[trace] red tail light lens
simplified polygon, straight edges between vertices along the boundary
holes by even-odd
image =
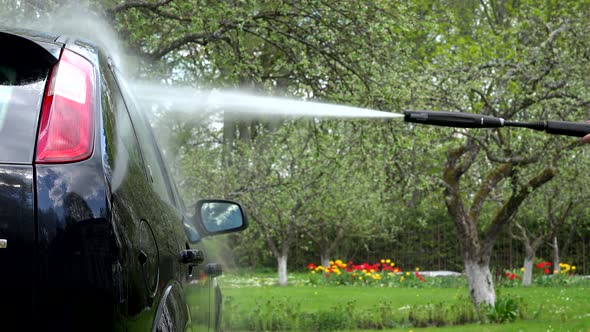
[[[74,52],[64,49],[59,61],[52,70],[49,79],[49,84],[45,94],[41,111],[41,117],[37,142],[36,163],[63,163],[80,161],[89,158],[93,152],[94,138],[94,127],[92,113],[95,81],[93,67],[89,61]]]

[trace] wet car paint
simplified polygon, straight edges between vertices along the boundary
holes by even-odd
[[[0,304],[0,313],[6,317],[12,317],[21,312],[31,312],[33,305],[33,300],[34,277],[36,273],[35,250],[35,233],[33,175],[33,167],[21,165],[0,165],[0,199],[3,203],[0,207],[0,238],[5,242],[0,251],[0,285],[3,285]]]

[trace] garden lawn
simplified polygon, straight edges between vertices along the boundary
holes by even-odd
[[[277,287],[243,288],[227,288],[221,289],[225,297],[232,297],[236,302],[238,308],[253,308],[259,303],[271,299],[288,299],[290,303],[301,303],[300,310],[304,312],[313,312],[344,304],[352,300],[358,309],[371,310],[381,303],[388,302],[394,307],[400,308],[410,305],[414,305],[444,302],[456,302],[465,300],[467,293],[467,289],[423,289],[389,288],[357,287],[353,286],[331,287],[327,286],[319,287],[298,286],[294,287]]]
[[[438,310],[451,317],[465,315],[462,308],[471,308],[467,288],[400,288],[348,286],[306,286],[304,278],[292,277],[294,285],[285,287],[271,286],[265,275],[243,279],[251,282],[235,283],[235,278],[219,278],[224,296],[224,312],[225,330],[250,330],[254,329],[273,330],[285,329],[280,322],[286,317],[299,317],[306,320],[307,315],[329,313],[335,311],[336,322],[329,322],[329,317],[319,318],[319,322],[327,324],[325,330],[339,326],[336,320],[351,317],[349,309],[359,314],[366,323],[374,320],[376,324],[370,328],[399,327],[391,330],[435,331],[541,331],[590,331],[590,287],[559,287],[502,288],[498,290],[499,295],[520,298],[524,304],[523,316],[512,323],[498,324],[473,324],[428,328],[413,328],[407,318],[411,311],[418,316],[429,310]],[[249,329],[243,328],[244,323],[233,325],[238,319],[243,321],[246,316],[252,318]],[[337,328],[342,331],[351,329]]]

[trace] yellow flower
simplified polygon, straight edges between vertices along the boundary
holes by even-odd
[[[311,271],[312,274],[315,274],[317,272],[315,271]]]
[[[330,265],[334,265],[334,261],[330,260],[329,263]]]
[[[370,272],[373,273],[375,272],[375,269],[371,269]]]
[[[421,270],[417,267],[416,266],[415,271],[419,271]]]
[[[390,259],[386,259],[386,263],[389,263],[387,264],[391,263],[391,260]]]
[[[522,272],[524,272],[525,268],[523,267],[521,267],[520,270]]]
[[[575,271],[576,270],[576,266],[572,266],[571,269]]]
[[[400,278],[400,282],[403,282],[405,278],[403,277],[405,276],[401,276]]]
[[[391,262],[393,263],[390,263],[391,268],[392,267],[395,266],[395,263]]]
[[[376,274],[374,276],[373,274],[373,279],[376,280],[381,280],[381,275],[377,274]]]
[[[359,280],[363,280],[363,277],[361,276],[358,277]]]
[[[363,273],[367,273],[367,270],[365,269],[362,270]]]
[[[406,276],[410,276],[410,272],[406,272]]]
[[[336,260],[335,264],[336,262],[336,265],[342,265],[343,264],[342,260]]]
[[[557,274],[558,272],[558,271],[556,268],[553,272],[553,274]]]
[[[384,261],[386,260],[382,259],[379,261],[383,264],[386,262]]]

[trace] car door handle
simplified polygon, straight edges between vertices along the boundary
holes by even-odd
[[[197,249],[185,249],[180,252],[179,259],[180,263],[185,264],[187,264],[193,266],[199,265],[203,263],[205,259],[203,252]]]
[[[206,265],[205,270],[205,274],[210,277],[216,277],[222,275],[222,265],[218,263],[210,263]]]

